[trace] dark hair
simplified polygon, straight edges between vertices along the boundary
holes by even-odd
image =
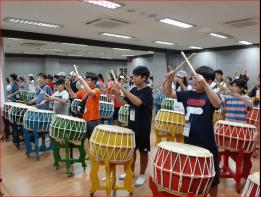
[[[104,83],[103,75],[99,73],[98,75],[98,79],[101,79]]]
[[[24,82],[24,78],[23,77],[19,77],[19,79],[23,82]]]
[[[35,79],[34,78],[33,76],[29,76],[29,80],[31,81]]]
[[[188,85],[188,81],[186,77],[182,77],[183,83],[187,88]],[[179,88],[180,84],[178,83],[176,83],[176,90]],[[180,76],[179,78],[181,78]]]
[[[234,84],[238,87],[243,89],[241,93],[244,94],[245,94],[247,89],[247,85],[245,81],[243,79],[239,78],[240,79],[236,79],[231,82],[231,86]]]
[[[112,73],[108,74],[110,75],[111,81],[114,81],[114,77],[113,77]],[[118,77],[116,76],[115,76],[116,78]]]
[[[215,74],[213,69],[207,66],[202,66],[198,68],[197,68],[195,72],[201,75],[206,79],[204,80],[210,81],[214,81],[215,77]]]
[[[47,79],[51,80],[52,82],[53,80],[53,76],[50,74],[48,74],[47,77]]]
[[[145,81],[149,78],[150,74],[150,72],[147,67],[143,66],[140,66],[136,67],[133,71],[133,75],[137,75],[142,77],[146,77]]]
[[[85,78],[88,79],[89,77],[92,81],[96,81],[97,82],[98,81],[98,77],[97,74],[89,72],[86,72]]]
[[[215,74],[218,74],[223,75],[223,71],[219,69],[220,70],[217,70],[216,69]]]
[[[54,75],[54,78],[58,79],[60,77],[58,75]]]
[[[239,79],[241,79],[245,81],[246,83],[249,79],[249,77],[245,74],[240,74]]]
[[[15,82],[17,79],[17,75],[13,73],[14,74],[10,74],[10,76]]]
[[[7,76],[6,81],[9,85],[10,84],[10,80]]]
[[[59,85],[64,85],[65,84],[65,80],[59,79],[61,80],[57,80],[55,84],[58,86]]]
[[[232,81],[232,78],[229,76],[227,76],[227,80],[228,78],[231,84]]]
[[[43,77],[44,79],[48,79],[47,78],[46,74],[42,73],[40,73],[36,76],[41,77]]]

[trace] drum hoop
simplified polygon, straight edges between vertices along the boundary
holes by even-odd
[[[249,175],[249,177],[248,178],[254,183],[259,186],[260,184],[260,172],[254,172],[253,174]]]
[[[114,103],[112,102],[100,101],[98,102],[101,103],[110,105],[114,105]]]
[[[41,109],[33,108],[32,109],[30,108],[26,111],[31,112],[35,112],[49,114],[54,114],[54,111]]]
[[[75,101],[80,101],[81,102],[83,100],[79,99],[73,99],[72,102]]]
[[[118,126],[112,125],[105,125],[99,124],[101,125],[96,126],[94,130],[94,131],[99,130],[110,132],[116,133],[127,134],[136,134],[130,129]]]
[[[204,148],[197,146],[186,144],[184,144],[176,142],[160,142],[157,146],[163,149],[168,150],[168,151],[191,156],[204,158],[213,157],[213,154],[208,150]],[[186,147],[191,151],[187,151],[183,148]],[[195,151],[195,149],[199,151],[202,151],[200,152]],[[175,149],[178,148],[179,146],[179,149]]]
[[[56,114],[58,115],[54,115],[54,119],[57,117],[58,118],[66,120],[71,120],[79,122],[85,123],[87,122],[83,119],[75,117],[64,115],[60,114]]]
[[[242,123],[232,122],[223,120],[219,120],[215,123],[218,124],[225,125],[234,126],[238,126],[246,128],[256,129],[256,126],[249,124]]]
[[[185,114],[179,111],[171,110],[164,109],[160,109],[158,113],[161,112],[168,112],[176,114],[184,115]]]

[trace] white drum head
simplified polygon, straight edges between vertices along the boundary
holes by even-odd
[[[241,123],[226,121],[222,120],[218,120],[216,124],[220,124],[232,126],[236,127],[240,127],[247,128],[255,129],[257,128],[253,125]]]
[[[161,148],[168,150],[172,152],[174,152],[186,155],[197,157],[211,157],[213,156],[211,152],[208,150],[197,146],[186,144],[175,142],[161,142],[157,145]]]
[[[83,119],[75,117],[64,115],[59,114],[54,116],[55,117],[57,117],[63,119],[70,120],[78,122],[83,122],[83,123],[87,122]]]
[[[102,130],[106,131],[118,133],[129,134],[133,134],[134,132],[130,129],[118,126],[112,125],[99,125],[94,128],[96,129]]]

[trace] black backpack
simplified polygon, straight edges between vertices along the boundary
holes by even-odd
[[[86,101],[87,103],[88,96],[86,96],[86,98],[81,101],[78,105],[77,110],[79,118],[80,117],[82,117],[85,111]]]

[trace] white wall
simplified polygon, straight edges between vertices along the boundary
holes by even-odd
[[[5,57],[5,77],[9,76],[10,74],[15,73],[19,76],[27,75],[31,73],[35,76],[41,72],[48,74],[52,74],[53,75],[59,72],[63,71],[67,73],[73,71],[73,65],[76,64],[79,68],[79,72],[84,76],[87,71],[97,73],[103,74],[105,78],[105,76],[111,69],[115,70],[119,67],[126,67],[128,63],[124,62],[119,62],[115,61],[113,62],[109,61],[87,60],[68,59],[50,58],[32,58],[12,57]]]
[[[253,85],[257,80],[258,74],[260,73],[259,66],[259,48],[248,48],[246,49],[231,50],[219,51],[213,51],[197,53],[191,60],[192,65],[196,68],[205,65],[209,66],[214,69],[214,70],[219,69],[223,70],[224,74],[224,76],[228,75],[232,77],[233,77],[236,71],[239,73],[242,68],[246,69],[250,77],[250,79],[248,85],[249,87]],[[170,58],[173,58],[172,62],[180,63],[180,62],[184,60],[182,59],[176,55],[174,55]],[[185,65],[185,70],[190,71],[186,66]],[[175,61],[175,59],[179,59],[179,61]],[[189,56],[189,54],[186,55]]]

